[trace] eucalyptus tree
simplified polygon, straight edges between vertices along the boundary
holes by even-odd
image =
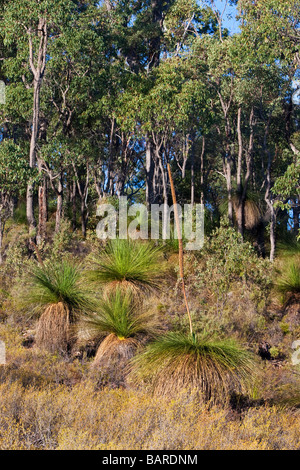
[[[280,160],[279,156],[286,152],[288,146],[294,153],[296,157],[298,151],[293,142],[292,136],[295,125],[295,111],[291,96],[291,86],[293,78],[297,77],[297,69],[299,65],[299,55],[298,51],[300,15],[299,4],[298,0],[288,1],[268,0],[264,2],[251,2],[246,0],[238,2],[242,20],[242,29],[241,40],[245,46],[247,53],[247,61],[251,67],[257,70],[257,76],[260,81],[261,94],[260,105],[258,110],[261,133],[261,164],[263,168],[263,186],[265,190],[264,199],[270,219],[270,259],[274,259],[276,242],[276,219],[278,211],[277,202],[278,197],[272,189],[277,177],[284,172],[291,161],[285,158]],[[278,165],[279,160],[282,164]]]
[[[103,18],[96,7],[86,4],[86,8],[81,11],[73,18],[72,27],[66,26],[61,34],[53,43],[50,50],[52,59],[49,61],[45,81],[46,87],[43,94],[42,112],[47,120],[47,142],[44,148],[41,167],[48,177],[57,202],[56,221],[56,233],[60,229],[66,185],[71,184],[72,201],[76,208],[76,194],[80,199],[82,230],[85,235],[87,218],[87,199],[91,178],[91,166],[95,158],[93,146],[97,145],[94,138],[99,121],[96,113],[101,113],[100,103],[105,93],[105,79],[108,50],[106,44],[107,29]]]
[[[289,62],[293,61],[298,67],[300,64],[299,46],[300,32],[299,28],[300,24],[300,4],[299,0],[266,0],[262,1],[258,0],[254,2],[250,0],[240,0],[237,2],[242,20],[243,30],[256,38],[256,43],[260,51],[267,53],[280,60]]]
[[[6,139],[0,146],[0,265],[2,262],[2,248],[4,231],[7,220],[12,216],[13,208],[13,198],[21,196],[26,187],[26,183],[29,175],[29,170],[26,158],[21,148],[10,140]]]
[[[79,3],[71,0],[40,0],[33,2],[26,0],[19,0],[15,2],[7,2],[4,7],[0,29],[2,35],[4,39],[4,44],[14,46],[17,50],[15,57],[11,57],[5,61],[4,66],[9,79],[9,93],[13,94],[20,90],[22,84],[26,91],[24,96],[31,101],[31,112],[26,108],[26,118],[28,122],[28,130],[30,134],[29,159],[29,165],[31,169],[36,167],[38,159],[38,145],[41,120],[41,93],[47,67],[52,58],[50,50],[52,46],[66,30],[70,30],[74,24],[74,17],[79,14]],[[34,182],[30,180],[27,186],[27,216],[30,232],[36,232],[36,221],[34,211]],[[15,103],[15,110],[18,104]],[[59,52],[63,54],[63,49]]]

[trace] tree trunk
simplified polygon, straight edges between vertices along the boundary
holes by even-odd
[[[47,180],[45,176],[44,176],[43,181],[43,183],[39,188],[38,198],[39,202],[39,214],[38,235],[37,240],[38,244],[43,240],[45,239],[46,235],[46,223],[48,219],[47,195]]]
[[[62,176],[61,174],[58,181],[57,198],[57,203],[56,218],[55,233],[57,233],[60,231],[62,215],[63,215],[63,185]]]
[[[248,185],[250,180],[252,169],[253,150],[254,140],[254,110],[252,107],[251,111],[249,121],[250,132],[249,143],[246,160],[246,174],[244,179],[244,183],[242,183],[242,172],[243,146],[243,142],[241,128],[241,116],[242,110],[240,106],[238,113],[238,124],[237,128],[239,145],[238,161],[237,170],[237,184],[238,202],[237,215],[238,231],[242,237],[244,236],[245,220],[245,204],[247,195]]]
[[[2,251],[3,240],[4,228],[4,224],[1,219],[1,216],[0,219],[0,266],[3,262]]]
[[[162,190],[163,198],[164,210],[163,217],[162,236],[163,240],[167,239],[167,228],[168,208],[168,204],[167,183],[167,178],[165,172],[161,154],[160,153],[158,149],[156,149],[156,153],[159,165],[159,167],[161,174]]]
[[[153,202],[156,203],[157,203],[159,194],[159,187],[158,183],[159,179],[159,166],[157,157],[156,156],[154,163],[153,178],[152,182],[152,186]]]
[[[300,222],[299,218],[300,212],[299,198],[294,198],[293,203],[293,233],[296,235],[298,235],[300,227]]]
[[[88,211],[87,198],[88,200],[89,178],[89,168],[88,163],[86,169],[86,174],[85,183],[81,184],[79,179],[77,169],[76,171],[76,167],[73,163],[73,166],[76,178],[77,188],[81,201],[80,207],[81,221],[82,234],[84,238],[86,238],[87,224],[89,216]]]
[[[73,231],[75,231],[77,226],[77,214],[76,199],[77,187],[76,182],[74,179],[73,184],[71,196],[72,204],[72,227]]]
[[[34,76],[33,85],[33,105],[32,128],[29,157],[29,165],[31,169],[34,169],[36,165],[36,147],[38,135],[40,108],[40,92],[46,64],[47,39],[47,24],[45,18],[40,18],[38,28],[38,36],[40,40],[37,56],[36,64],[34,64],[34,52],[32,36],[30,30],[28,30],[29,44],[29,58],[30,68]],[[34,185],[32,180],[27,184],[26,207],[27,220],[29,225],[29,233],[34,232],[36,228],[36,221],[34,213]]]
[[[270,212],[270,261],[274,261],[275,256],[276,240],[276,213],[273,202],[271,192],[271,166],[272,160],[271,153],[269,152],[268,165],[266,179],[266,186],[265,201],[267,205]]]
[[[272,160],[273,160],[271,152],[268,147],[268,138],[271,121],[272,117],[272,113],[270,113],[266,126],[263,145],[264,152],[267,157],[267,168],[265,178],[266,188],[265,197],[265,201],[270,212],[270,262],[274,261],[275,256],[276,242],[276,213],[271,192],[271,174]]]
[[[227,155],[226,158],[226,176],[227,192],[228,204],[227,202],[228,208],[228,218],[230,222],[230,224],[233,224],[233,212],[232,193],[232,182],[231,177],[232,179],[231,162],[231,157]]]
[[[243,238],[244,232],[244,204],[245,202],[243,198],[242,177],[242,169],[243,147],[243,142],[241,128],[241,118],[242,110],[239,106],[238,112],[237,129],[239,149],[238,153],[237,176],[237,190],[238,200],[237,215],[237,219],[238,231]]]
[[[191,151],[191,196],[190,194],[191,201],[191,205],[193,206],[195,202],[195,170],[194,166],[195,162],[195,138],[193,135],[193,139]]]
[[[36,147],[38,131],[39,116],[40,96],[40,82],[35,80],[34,85],[34,92],[33,117],[31,139],[30,143],[29,162],[30,169],[34,169],[36,165]],[[34,185],[31,179],[27,185],[26,208],[27,219],[29,226],[29,231],[31,232],[35,231],[36,225],[36,221],[34,213]]]
[[[202,144],[202,148],[200,162],[200,170],[201,174],[200,176],[201,190],[200,203],[203,204],[204,204],[204,162],[205,144],[205,137],[203,136]]]
[[[152,156],[151,147],[151,142],[147,137],[146,140],[146,202],[148,210],[150,210],[150,206],[154,201],[153,183],[154,169],[154,164]]]
[[[274,209],[273,204],[271,204],[272,210],[271,208],[271,213],[270,232],[270,261],[272,261],[273,262],[275,257],[276,241],[276,214]]]
[[[87,225],[89,216],[87,208],[85,199],[82,199],[81,202],[81,227],[83,238],[86,238],[87,230]]]
[[[151,0],[152,13],[152,17],[153,33],[151,38],[149,42],[149,60],[148,64],[149,69],[154,67],[158,67],[160,62],[161,40],[162,36],[163,16],[163,10],[165,3],[163,0]]]

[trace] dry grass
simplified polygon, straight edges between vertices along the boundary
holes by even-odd
[[[90,376],[96,380],[97,386],[102,388],[105,386],[112,388],[123,387],[121,388],[128,387],[128,369],[129,361],[133,358],[136,353],[137,348],[141,345],[141,340],[137,337],[120,338],[113,333],[111,333],[101,342],[90,368]]]
[[[96,392],[92,383],[87,382],[77,385],[71,389],[61,386],[39,390],[32,388],[25,390],[17,383],[0,385],[0,449],[20,450],[24,449],[89,450],[202,450],[299,450],[299,434],[300,416],[295,412],[273,408],[250,409],[237,419],[228,409],[209,408],[199,404],[193,396],[180,396],[171,401],[167,399],[156,399],[144,393],[129,392],[122,390],[105,390]]]
[[[171,397],[185,389],[192,391],[197,390],[200,398],[206,401],[212,400],[223,403],[229,398],[231,392],[245,392],[249,383],[251,382],[255,365],[252,355],[233,340],[218,340],[206,337],[201,337],[169,332],[151,343],[132,360],[131,375],[136,384],[144,380],[150,383],[154,393],[160,396]]]
[[[79,450],[128,450],[192,450],[196,449],[215,450],[299,450],[299,434],[300,418],[299,411],[289,407],[284,398],[291,395],[289,385],[292,381],[288,371],[275,370],[278,378],[274,381],[274,370],[270,368],[262,379],[258,395],[268,397],[271,403],[280,403],[280,406],[260,406],[256,408],[246,408],[239,414],[226,406],[219,407],[201,404],[196,395],[181,393],[175,397],[156,397],[142,389],[138,391],[133,389],[99,387],[99,371],[97,381],[89,377],[89,362],[68,361],[35,348],[26,349],[22,345],[22,337],[16,329],[8,325],[0,324],[0,336],[7,346],[7,366],[0,366],[0,450],[40,449]],[[300,385],[295,376],[294,390]],[[281,393],[276,398],[276,389]]]
[[[136,350],[139,344],[138,340],[134,338],[125,338],[119,339],[116,335],[112,333],[105,338],[101,343],[97,351],[94,361],[93,365],[98,367],[105,362],[111,360],[111,359],[119,361],[128,361],[133,357]]]
[[[35,340],[37,346],[46,350],[52,353],[60,352],[61,353],[66,353],[70,345],[71,333],[70,316],[70,312],[67,306],[61,302],[48,306],[39,319],[36,331]]]

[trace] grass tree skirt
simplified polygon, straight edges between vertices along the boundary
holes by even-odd
[[[208,360],[204,363],[197,363],[189,354],[179,363],[170,365],[163,369],[155,376],[153,386],[154,394],[162,396],[174,396],[184,393],[198,393],[201,398],[206,402],[211,400],[215,403],[223,403],[230,398],[231,393],[235,393],[242,394],[245,390],[239,379],[238,375],[236,375],[219,366],[212,360]]]
[[[114,334],[110,334],[102,341],[97,351],[93,364],[93,366],[100,366],[107,365],[111,362],[118,361],[129,361],[134,355],[136,351],[138,344],[137,340],[133,338],[120,338]]]
[[[251,230],[258,226],[261,220],[261,213],[258,205],[255,200],[247,199],[244,203],[244,221],[245,227],[247,230]],[[238,218],[239,203],[239,199],[237,196],[233,196],[232,199],[233,206],[236,218]]]
[[[48,306],[40,318],[37,326],[36,335],[36,344],[39,348],[44,349],[52,353],[67,353],[70,345],[71,336],[70,331],[70,312],[67,306],[60,302],[59,303]]]
[[[101,343],[91,366],[92,371],[103,385],[116,386],[127,386],[128,367],[131,359],[135,356],[139,342],[133,338],[120,338],[112,333],[105,338]]]
[[[142,352],[134,357],[132,361],[131,373],[133,381],[137,384],[144,380],[152,382],[152,388],[155,394],[163,396],[172,396],[185,391],[189,393],[197,390],[205,401],[210,401],[213,397],[215,402],[219,401],[223,402],[229,397],[231,392],[240,393],[246,392],[248,386],[252,379],[253,369],[252,355],[238,345],[234,340],[216,340],[200,338],[182,333],[169,332],[148,345]]]

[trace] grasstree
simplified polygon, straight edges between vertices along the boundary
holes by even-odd
[[[86,338],[100,341],[98,349],[92,365],[92,371],[99,375],[100,371],[103,380],[105,375],[111,384],[124,385],[127,374],[127,368],[129,360],[133,358],[136,353],[137,349],[143,345],[147,339],[151,338],[158,333],[159,329],[155,315],[142,311],[143,307],[141,302],[136,295],[134,295],[130,289],[117,286],[116,288],[107,292],[103,297],[99,305],[92,314],[83,316],[80,328]]]
[[[119,385],[125,383],[128,363],[134,356],[138,348],[160,331],[154,315],[143,312],[143,301],[146,296],[159,290],[166,274],[166,266],[163,261],[161,249],[149,243],[144,243],[136,241],[116,239],[110,240],[104,250],[91,257],[87,277],[94,288],[102,288],[103,298],[93,313],[84,317],[80,327],[86,337],[101,340],[92,367],[93,371],[100,372],[107,377],[109,381]]]
[[[40,316],[37,324],[35,340],[38,347],[53,353],[67,354],[70,350],[75,340],[73,326],[80,313],[87,312],[92,309],[93,303],[90,295],[82,284],[81,271],[80,267],[67,261],[50,263],[50,262],[43,263],[40,259],[41,264],[31,270],[26,286],[26,291],[22,296],[21,303],[28,308],[32,308],[34,313],[38,312]]]
[[[93,285],[104,286],[106,291],[116,287],[127,288],[134,294],[149,293],[158,290],[165,276],[166,267],[163,260],[161,248],[148,243],[144,243],[137,241],[118,239],[109,241],[105,249],[90,258],[88,277]]]
[[[285,300],[289,297],[300,294],[300,267],[299,256],[298,259],[295,256],[295,260],[286,264],[283,268],[283,272],[279,278],[277,284],[278,290],[282,293]]]
[[[182,290],[189,322],[189,333],[167,332],[150,343],[131,361],[131,375],[134,382],[138,385],[141,381],[150,382],[156,394],[169,396],[185,390],[190,391],[197,389],[204,400],[218,401],[224,403],[231,392],[244,392],[252,373],[254,364],[250,353],[244,349],[235,341],[231,339],[220,340],[210,336],[199,336],[194,333],[185,287],[183,249],[178,214],[176,210],[176,196],[170,167],[168,164],[168,171],[171,187],[173,202],[175,209],[175,220],[179,241],[179,269],[182,285]]]

